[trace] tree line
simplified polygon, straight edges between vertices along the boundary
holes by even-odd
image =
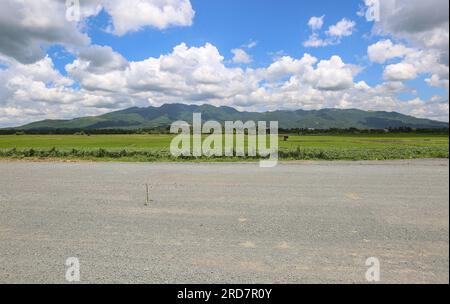
[[[449,135],[449,128],[419,128],[401,127],[399,128],[375,129],[359,129],[355,128],[341,129],[337,128],[325,129],[279,129],[279,134],[290,135],[346,135],[369,134],[403,133],[406,134],[424,134],[445,135]],[[0,135],[78,135],[82,136],[99,135],[116,135],[147,134],[170,134],[170,127],[159,127],[161,128],[143,129],[34,129],[30,130],[10,129],[6,129],[0,130]]]

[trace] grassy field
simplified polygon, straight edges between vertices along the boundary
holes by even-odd
[[[0,137],[0,158],[55,158],[97,160],[143,161],[178,161],[170,156],[169,148],[173,135],[94,135],[90,136],[80,135],[6,135]],[[280,140],[280,158],[288,160],[301,160],[305,159],[320,160],[360,160],[393,159],[430,158],[449,158],[449,136],[405,134],[384,134],[380,135],[292,136],[286,141]],[[242,160],[242,158],[212,159],[206,157],[199,160],[228,160]],[[192,160],[187,157],[180,160]]]

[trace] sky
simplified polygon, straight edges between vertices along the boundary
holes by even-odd
[[[0,0],[0,127],[10,127],[44,119],[62,119],[101,114],[134,106],[158,106],[169,103],[208,104],[219,106],[231,106],[243,111],[259,111],[334,108],[355,108],[374,111],[394,111],[409,115],[449,122],[449,0],[282,0],[42,0],[38,1]]]

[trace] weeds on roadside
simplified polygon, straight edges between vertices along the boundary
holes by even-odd
[[[0,150],[0,158],[30,158],[71,159],[137,161],[239,161],[246,160],[248,161],[261,159],[257,157],[236,158],[238,157],[195,157],[187,156],[176,158],[172,156],[169,151],[163,150],[109,150],[101,148],[94,150],[83,150],[77,149],[65,150],[61,150],[54,148],[45,150],[37,149],[14,149]],[[408,146],[394,147],[396,146],[372,149],[362,148],[309,148],[283,149],[279,150],[279,159],[284,160],[379,160],[402,159],[427,158],[449,158],[449,152],[448,147],[428,147]]]

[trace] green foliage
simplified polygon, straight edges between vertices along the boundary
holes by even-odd
[[[405,146],[401,147],[380,148],[370,149],[365,148],[354,149],[342,149],[304,148],[299,148],[295,150],[283,150],[279,152],[280,159],[293,160],[373,160],[385,160],[406,159],[429,158],[449,158],[449,150],[445,147],[418,147]]]
[[[68,135],[24,135],[20,136],[8,135],[0,136],[0,157],[7,158],[45,158],[68,159],[115,160],[126,161],[227,161],[242,160],[242,158],[210,158],[206,157],[198,158],[190,157],[174,158],[170,155],[169,148],[174,135],[154,134],[145,134],[141,135],[96,135],[90,136]],[[302,136],[290,135],[286,142],[280,135],[279,144],[280,148],[279,155],[281,160],[375,160],[398,159],[427,158],[449,158],[449,136],[433,135],[382,133],[378,134],[343,135],[326,136],[314,135]],[[251,157],[245,160],[255,160],[259,158]]]
[[[441,147],[401,147],[403,148],[385,149],[331,149],[309,148],[299,148],[295,150],[284,150],[280,151],[279,156],[281,160],[381,160],[404,159],[429,158],[449,158],[449,150]],[[45,150],[25,149],[21,150],[13,149],[0,150],[0,157],[7,158],[43,158],[100,160],[149,161],[190,161],[194,160],[205,161],[216,161],[220,160],[225,161],[242,160],[242,158],[234,157],[225,158],[191,157],[186,157],[174,158],[166,151],[130,151],[124,150],[118,151],[114,151],[102,149],[94,150],[81,150],[73,149],[69,151],[64,151],[55,149]],[[255,160],[260,159],[257,157],[246,157],[245,160]]]

